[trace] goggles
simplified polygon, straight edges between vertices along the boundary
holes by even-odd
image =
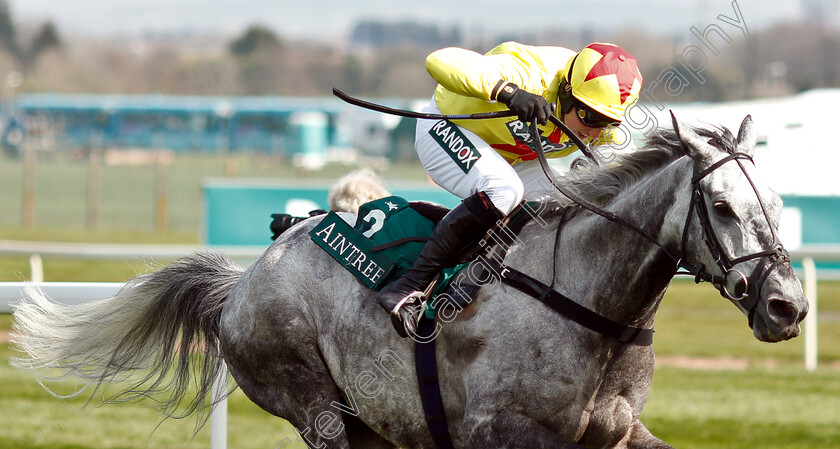
[[[621,122],[609,118],[591,109],[581,102],[577,100],[575,107],[575,112],[577,116],[584,125],[590,128],[600,128],[615,127],[619,126]]]

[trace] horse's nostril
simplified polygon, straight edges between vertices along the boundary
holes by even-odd
[[[795,305],[788,301],[777,299],[769,300],[768,309],[768,313],[772,319],[782,322],[794,321],[798,314],[798,310]]]

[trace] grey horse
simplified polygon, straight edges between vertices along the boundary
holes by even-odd
[[[314,244],[308,233],[322,218],[313,217],[287,231],[245,271],[218,255],[201,253],[130,281],[114,298],[76,307],[58,305],[34,290],[15,310],[15,342],[25,355],[13,362],[48,379],[78,376],[114,401],[158,394],[165,414],[186,414],[207,411],[207,396],[223,363],[244,393],[263,409],[292,423],[312,448],[435,448],[419,397],[413,354],[414,340],[399,338],[370,291]],[[748,115],[736,136],[721,128],[702,129],[674,123],[674,130],[661,130],[639,151],[624,155],[604,167],[582,166],[561,181],[577,194],[632,223],[656,239],[661,248],[633,230],[564,201],[554,201],[522,229],[503,262],[549,285],[591,310],[626,325],[652,328],[658,305],[678,267],[670,254],[721,279],[728,277],[708,240],[712,234],[720,249],[753,286],[754,306],[745,307],[740,296],[728,295],[747,316],[755,338],[771,343],[795,337],[809,306],[787,258],[742,258],[774,247],[782,200],[759,179],[750,160],[726,157],[737,152],[752,156],[757,138]],[[671,447],[652,435],[639,419],[651,387],[655,356],[651,346],[626,344],[569,321],[527,295],[488,275],[470,304],[438,318],[435,336],[441,393],[454,448],[666,448]],[[103,388],[117,381],[127,386],[115,395]],[[696,189],[704,195],[702,206],[692,206]],[[197,377],[198,392],[188,392],[191,376]],[[555,234],[564,215],[562,233]],[[198,347],[205,357],[194,356]]]

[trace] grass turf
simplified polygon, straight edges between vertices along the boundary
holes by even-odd
[[[86,398],[59,399],[52,396],[39,385],[30,373],[12,368],[8,359],[14,354],[8,344],[0,344],[0,447],[7,449],[146,449],[150,448],[169,449],[206,448],[209,444],[209,425],[205,425],[198,433],[194,435],[195,418],[165,419],[147,403],[134,403],[98,406],[91,404],[85,406]],[[296,434],[290,424],[263,411],[247,399],[241,391],[237,391],[228,400],[228,448],[274,449],[286,437],[291,443],[281,447],[288,449],[306,449],[302,442],[296,442]],[[58,387],[60,393],[68,393],[73,387],[66,385]],[[7,314],[0,322],[5,327],[9,321]]]
[[[840,371],[824,369],[813,374],[789,367],[776,369],[752,368],[742,371],[702,371],[664,366],[657,368],[652,391],[643,419],[653,432],[678,448],[752,449],[757,447],[817,449],[835,448],[840,438]],[[0,446],[11,449],[188,448],[208,447],[210,429],[206,426],[193,436],[194,419],[161,421],[162,416],[145,404],[129,404],[83,407],[84,399],[61,400],[52,397],[37,384],[29,373],[15,370],[7,364],[12,351],[4,343],[0,349]],[[277,447],[304,449],[289,424],[264,412],[248,401],[241,392],[236,392],[229,400],[228,441],[231,448],[272,449]]]
[[[824,370],[809,374],[797,368],[766,369],[753,368],[742,371],[704,371],[659,367],[654,376],[653,389],[642,418],[653,433],[675,447],[682,448],[726,449],[749,448],[798,449],[836,448],[840,435],[840,374],[837,370]]]

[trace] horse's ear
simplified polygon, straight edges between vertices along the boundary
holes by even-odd
[[[699,160],[706,160],[711,161],[715,153],[715,149],[708,142],[695,132],[693,128],[682,123],[676,118],[672,110],[670,111],[674,129],[678,138],[682,142],[687,153],[692,159]]]
[[[750,115],[747,115],[741,123],[737,138],[737,151],[747,154],[752,157],[754,153],[757,140],[757,133],[752,119]]]

